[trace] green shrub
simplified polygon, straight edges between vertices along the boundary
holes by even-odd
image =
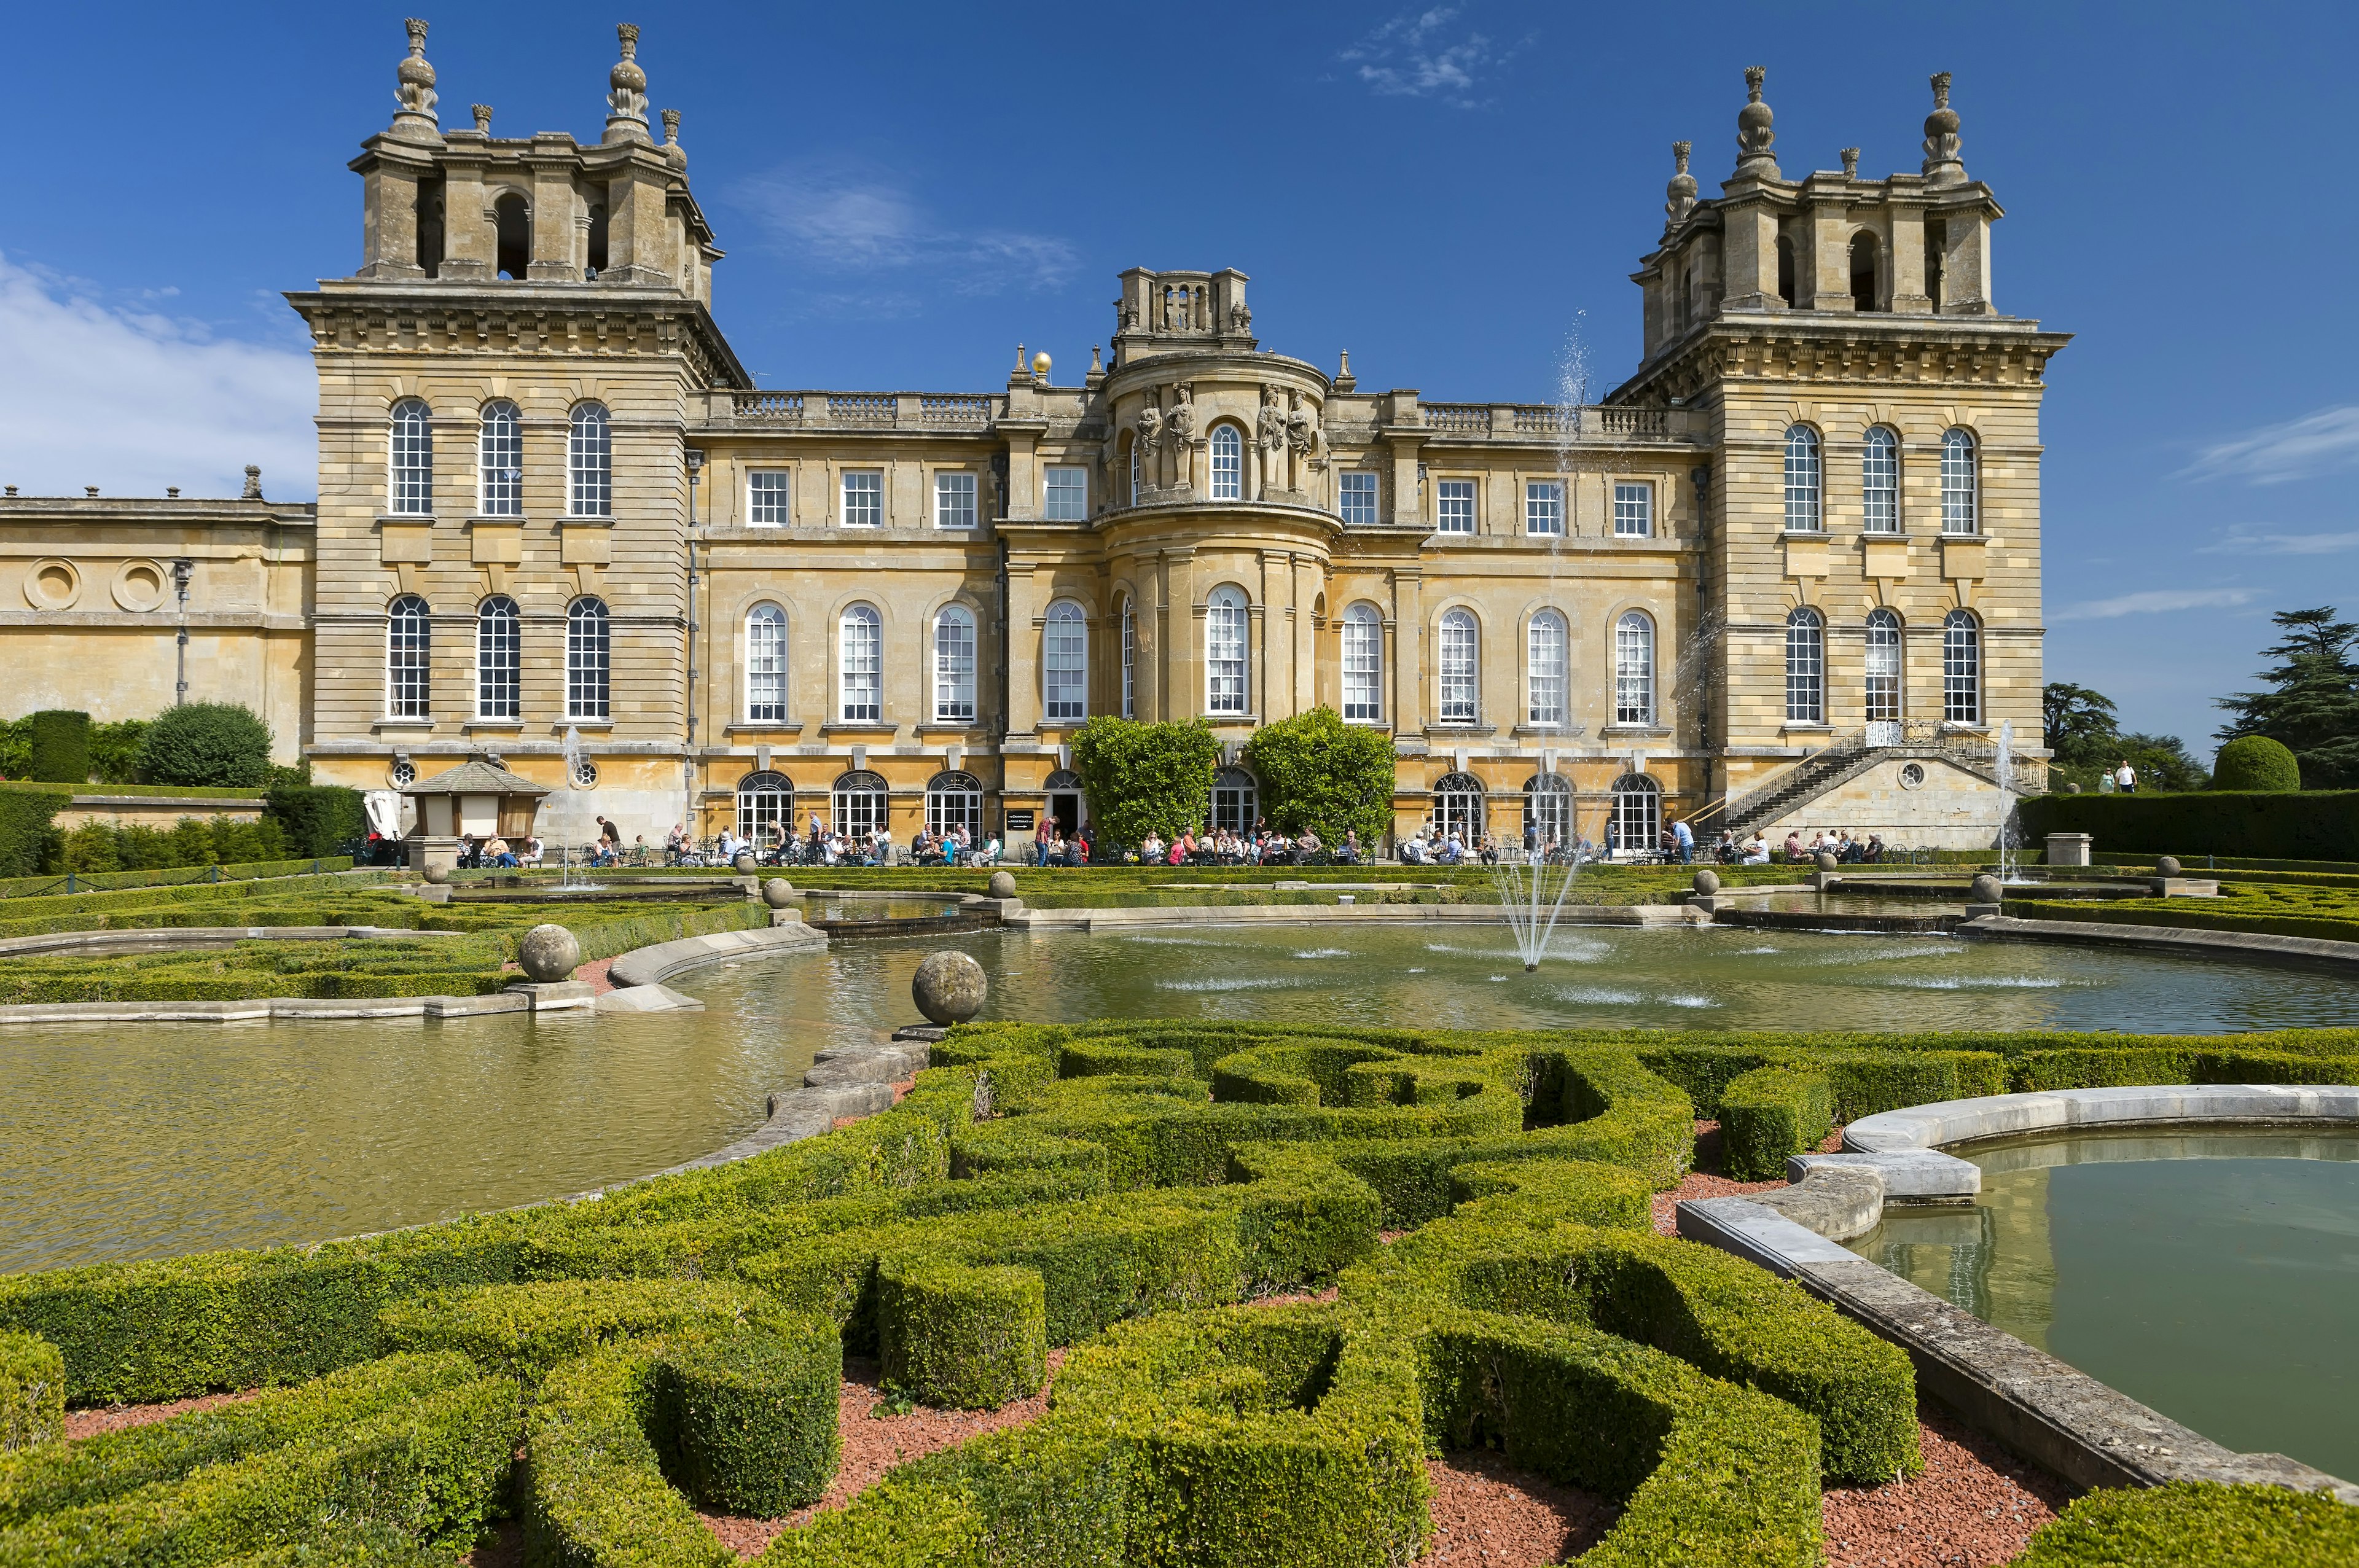
[[[28,1334],[0,1332],[0,1456],[53,1442],[62,1433],[65,1401],[65,1372],[62,1356],[54,1345]],[[0,1477],[8,1474],[8,1460],[0,1458]],[[0,1508],[5,1508],[5,1481],[0,1481]]]
[[[1347,725],[1332,708],[1322,707],[1254,730],[1244,749],[1243,761],[1258,780],[1270,820],[1279,831],[1294,836],[1311,829],[1330,847],[1343,845],[1347,830],[1356,831],[1363,847],[1372,851],[1390,829],[1397,763],[1390,733],[1365,726]]]
[[[647,1433],[656,1417],[654,1358],[645,1346],[620,1346],[559,1364],[542,1384],[527,1420],[525,1437],[529,1458],[520,1489],[527,1562],[595,1568],[734,1568],[736,1554],[723,1545],[661,1472],[658,1450]]]
[[[284,834],[289,853],[299,855],[331,856],[343,850],[352,841],[364,839],[369,831],[361,791],[344,786],[281,784],[271,787],[266,797],[266,819],[276,823]]]
[[[73,710],[41,710],[28,716],[30,778],[38,782],[80,784],[87,783],[92,768],[90,752],[91,723],[88,713]]]
[[[1825,1072],[1809,1067],[1768,1066],[1747,1073],[1729,1083],[1720,1101],[1723,1167],[1729,1177],[1741,1181],[1775,1180],[1786,1175],[1788,1156],[1813,1150],[1832,1126],[1832,1087]]]
[[[1152,830],[1169,840],[1204,823],[1220,748],[1206,719],[1152,723],[1100,715],[1088,720],[1070,737],[1073,764],[1083,779],[1093,820],[1113,844],[1136,845]]]
[[[52,824],[57,813],[68,803],[65,795],[0,790],[0,878],[29,878],[41,871],[53,857],[59,835]]]
[[[142,720],[123,720],[107,723],[94,723],[90,730],[90,757],[92,779],[101,784],[118,786],[142,784],[138,772],[140,752],[148,722]]]
[[[991,1409],[1038,1393],[1046,1379],[1047,1325],[1045,1287],[1039,1272],[1027,1268],[969,1268],[922,1257],[886,1259],[879,1269],[879,1324],[884,1377],[926,1403],[954,1409]]]
[[[2250,735],[2231,740],[2220,748],[2214,758],[2212,788],[2226,791],[2271,792],[2295,792],[2302,788],[2299,764],[2292,752],[2279,741],[2265,736]]]
[[[2306,1495],[2275,1486],[2173,1482],[2149,1489],[2100,1489],[2082,1496],[2034,1535],[2017,1568],[2174,1568],[2199,1563],[2204,1568],[2343,1568],[2359,1559],[2359,1511],[2323,1494]]]
[[[507,1285],[493,1284],[431,1292],[386,1306],[379,1318],[381,1342],[386,1349],[461,1351],[480,1365],[534,1383],[560,1362],[592,1352],[616,1339],[690,1330],[715,1331],[753,1324],[776,1325],[781,1315],[769,1303],[743,1288],[725,1283],[663,1281],[564,1281]]]
[[[2212,791],[2178,795],[2047,795],[2025,798],[2018,807],[2027,842],[2040,843],[2049,832],[2091,833],[2097,851],[2110,858],[2124,853],[2187,857],[2206,855],[2344,862],[2359,860],[2359,791]]]
[[[840,1339],[832,1323],[809,1315],[667,1350],[656,1368],[656,1400],[661,1426],[676,1454],[671,1472],[685,1491],[705,1508],[740,1515],[773,1518],[821,1498],[834,1476],[840,1451],[838,1408],[842,1368]]]
[[[268,727],[242,704],[190,703],[168,709],[150,724],[142,738],[139,767],[144,775],[155,784],[259,789],[267,778],[272,740]]]

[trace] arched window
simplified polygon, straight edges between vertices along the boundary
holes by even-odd
[[[1941,464],[1942,532],[1946,535],[1973,535],[1978,532],[1978,482],[1975,443],[1972,433],[1953,427],[1943,434]]]
[[[1618,619],[1614,632],[1614,720],[1615,724],[1650,726],[1655,723],[1654,627],[1649,616],[1634,610]]]
[[[1657,849],[1661,825],[1659,784],[1644,774],[1625,774],[1615,780],[1612,787],[1609,850],[1618,852],[1643,852]]]
[[[386,673],[386,715],[394,719],[425,719],[430,717],[430,613],[426,600],[415,595],[402,595],[392,601],[387,611]]]
[[[1878,308],[1877,273],[1879,247],[1875,237],[1871,232],[1862,231],[1854,236],[1849,248],[1849,268],[1850,287],[1854,310],[1860,312],[1875,312]]]
[[[1451,773],[1442,775],[1432,786],[1430,824],[1436,836],[1445,836],[1454,830],[1460,835],[1462,843],[1471,849],[1478,847],[1485,826],[1485,798],[1482,781],[1470,773]]]
[[[484,719],[516,719],[520,711],[520,644],[518,607],[513,599],[497,594],[484,600],[478,610],[476,650],[477,692],[476,717]]]
[[[1343,717],[1346,721],[1371,722],[1381,720],[1382,711],[1383,648],[1381,614],[1375,606],[1362,601],[1349,606],[1343,620],[1342,637]]]
[[[1478,708],[1477,675],[1477,629],[1473,615],[1464,609],[1454,609],[1444,612],[1440,624],[1440,692],[1439,722],[1447,725],[1471,725],[1476,722]]]
[[[1555,773],[1535,773],[1524,788],[1523,845],[1527,851],[1545,852],[1571,843],[1574,795],[1569,780]]]
[[[1786,709],[1788,724],[1824,724],[1824,622],[1817,610],[1805,606],[1788,613],[1786,634]]]
[[[521,516],[521,440],[519,410],[512,402],[495,401],[484,405],[480,415],[477,458],[479,494],[477,503],[479,514],[493,516]]]
[[[495,199],[495,272],[514,281],[526,281],[531,254],[531,225],[529,203],[524,195],[512,190]]]
[[[983,842],[983,788],[973,774],[962,771],[948,771],[936,774],[928,784],[925,797],[925,827],[937,837],[962,827],[973,844]]]
[[[1212,466],[1212,500],[1243,500],[1244,447],[1242,434],[1236,426],[1224,423],[1214,426],[1211,442]]]
[[[569,439],[569,515],[602,517],[612,515],[612,467],[610,418],[605,408],[599,404],[586,403],[576,406],[571,416]]]
[[[1127,486],[1127,504],[1136,505],[1140,503],[1142,485],[1142,462],[1140,446],[1135,437],[1128,439]]]
[[[1206,710],[1214,715],[1243,715],[1248,711],[1249,668],[1251,656],[1248,610],[1244,593],[1233,585],[1215,589],[1207,601],[1206,635],[1207,684]]]
[[[1795,305],[1797,297],[1797,266],[1794,244],[1788,235],[1780,232],[1776,241],[1776,254],[1778,296],[1783,304],[1789,308]]]
[[[1819,436],[1810,427],[1797,425],[1786,432],[1784,468],[1785,492],[1785,526],[1788,531],[1818,532],[1822,528],[1821,478]]]
[[[1896,726],[1902,718],[1903,666],[1902,628],[1898,616],[1890,609],[1877,609],[1868,615],[1865,627],[1865,718],[1871,725],[1886,724]],[[1900,738],[1897,734],[1880,735],[1871,732],[1870,744],[1897,744]]]
[[[1944,721],[1977,727],[1984,721],[1980,698],[1981,661],[1978,622],[1973,613],[1962,608],[1950,612],[1943,622]]]
[[[1255,830],[1258,816],[1257,783],[1251,773],[1241,768],[1230,767],[1218,770],[1214,774],[1208,821],[1212,829],[1249,834]]]
[[[1082,608],[1069,600],[1060,600],[1050,606],[1045,622],[1043,655],[1045,718],[1051,721],[1079,720],[1087,714],[1087,632]]]
[[[745,774],[736,787],[736,832],[766,846],[794,834],[793,787],[787,776],[768,770]]]
[[[747,617],[745,636],[746,719],[755,723],[784,722],[787,717],[787,622],[781,607],[766,602],[754,608]]]
[[[567,715],[568,719],[604,720],[611,717],[610,687],[610,614],[603,601],[593,597],[575,600],[569,608],[567,617]]]
[[[935,722],[973,725],[976,718],[976,680],[977,649],[976,623],[973,613],[962,606],[946,606],[936,618],[934,632]]]
[[[1136,643],[1135,602],[1132,597],[1125,595],[1122,600],[1121,614],[1121,664],[1122,675],[1121,716],[1126,719],[1135,718],[1135,685]]]
[[[858,839],[871,832],[888,833],[888,790],[885,779],[871,771],[848,772],[837,779],[832,792],[832,826],[836,831]]]
[[[840,624],[840,719],[846,723],[881,723],[881,619],[876,610],[865,604],[855,604],[843,611]]]
[[[1862,486],[1864,531],[1871,533],[1897,533],[1900,529],[1898,504],[1898,442],[1891,429],[1879,426],[1865,431],[1862,461]]]
[[[1533,725],[1561,726],[1567,722],[1567,659],[1569,634],[1565,617],[1554,610],[1545,610],[1534,615],[1527,626],[1527,722]]]
[[[423,401],[409,397],[395,403],[390,412],[388,462],[388,512],[403,515],[430,515],[433,510],[433,470],[429,409]]]

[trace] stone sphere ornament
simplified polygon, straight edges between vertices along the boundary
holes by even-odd
[[[2165,878],[2177,878],[2182,874],[2182,864],[2177,857],[2164,856],[2156,860],[2155,871],[2157,875]]]
[[[1978,903],[1995,904],[2002,902],[2003,888],[1999,879],[1990,872],[1975,875],[1971,883],[1972,901]]]
[[[1832,873],[1838,871],[1840,863],[1835,854],[1831,851],[1821,850],[1815,855],[1815,862],[1817,869],[1823,873]]]
[[[993,872],[987,883],[989,895],[995,899],[1004,900],[1015,898],[1017,892],[1016,881],[1009,871],[1003,870]]]
[[[1693,892],[1700,897],[1711,897],[1720,890],[1721,880],[1717,873],[1708,869],[1696,871],[1692,880]]]
[[[741,851],[735,856],[733,863],[735,870],[741,873],[753,873],[757,868],[757,862],[754,854],[749,851]]]
[[[930,953],[918,967],[912,981],[912,999],[923,1016],[936,1025],[949,1025],[968,1021],[980,1012],[988,994],[988,981],[983,968],[973,957],[952,949]]]
[[[434,885],[444,885],[450,883],[451,873],[451,868],[437,863],[429,863],[422,869],[421,875],[427,883]]]
[[[568,980],[582,960],[580,942],[567,927],[553,924],[544,924],[529,929],[518,942],[517,956],[520,968],[531,981],[547,983]]]
[[[765,882],[762,891],[763,901],[772,909],[783,909],[797,901],[798,895],[788,881],[782,878],[773,878]]]

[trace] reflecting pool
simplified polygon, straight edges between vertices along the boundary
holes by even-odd
[[[2182,1135],[2121,1132],[1960,1151],[1984,1169],[1984,1192],[1971,1209],[1888,1209],[1883,1225],[1847,1247],[2233,1449],[2284,1453],[2342,1477],[2359,1476],[2359,1130],[2318,1134],[2256,1129]]]
[[[1418,922],[1387,925],[1208,927],[847,941],[829,950],[690,973],[676,984],[708,1002],[704,1013],[173,1025],[0,1026],[0,1271],[353,1234],[557,1196],[641,1175],[714,1150],[758,1125],[767,1094],[797,1086],[817,1050],[913,1022],[908,979],[924,954],[948,946],[973,953],[993,979],[987,1017],[1053,1022],[1142,1015],[1481,1029],[1567,1026],[1905,1030],[2082,1028],[2175,1033],[2359,1022],[2359,991],[2321,976],[2080,948],[1795,932],[1587,926],[1562,929],[1538,974],[1525,975],[1504,927]]]

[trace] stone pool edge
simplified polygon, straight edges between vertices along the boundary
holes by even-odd
[[[1886,1197],[1964,1202],[1979,1188],[1979,1170],[1936,1146],[2049,1132],[2187,1123],[2359,1123],[2359,1086],[2141,1086],[2009,1095],[1931,1104],[1864,1118],[1845,1130],[1845,1154],[1793,1157],[1786,1192],[1680,1202],[1677,1234],[1734,1254],[1798,1283],[1909,1354],[1921,1387],[2024,1457],[2080,1486],[2154,1486],[2174,1480],[2273,1484],[2302,1491],[2327,1490],[2345,1504],[2359,1506],[2359,1486],[2283,1455],[2231,1450],[1836,1244],[1874,1227]]]

